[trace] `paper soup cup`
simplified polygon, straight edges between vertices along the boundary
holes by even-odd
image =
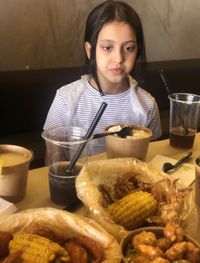
[[[23,199],[26,193],[27,178],[29,167],[30,162],[32,158],[32,152],[24,147],[13,145],[0,145],[0,157],[1,163],[0,186],[0,197],[8,201],[15,203]]]
[[[108,158],[129,157],[133,157],[139,159],[143,161],[145,160],[149,144],[149,142],[152,136],[152,133],[150,129],[141,126],[133,125],[128,126],[133,128],[133,135],[126,137],[127,138],[122,138],[116,135],[112,135],[106,136],[106,148],[107,156]],[[122,125],[118,124],[120,125],[112,125],[106,128],[106,131],[114,131],[119,130],[128,125]]]

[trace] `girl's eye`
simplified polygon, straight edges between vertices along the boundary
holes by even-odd
[[[104,46],[102,47],[104,51],[109,52],[111,51],[112,47],[110,46]]]
[[[135,51],[136,50],[136,46],[125,46],[124,48],[124,52],[127,53],[131,53]]]

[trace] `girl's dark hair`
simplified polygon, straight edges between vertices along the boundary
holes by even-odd
[[[112,21],[120,21],[124,22],[128,24],[132,27],[136,34],[137,44],[138,50],[136,62],[139,62],[141,71],[146,63],[145,47],[143,31],[141,22],[139,17],[135,10],[125,2],[118,1],[112,0],[107,0],[99,5],[91,11],[87,18],[86,25],[84,41],[90,43],[91,47],[91,55],[89,60],[86,55],[86,68],[88,72],[92,74],[99,88],[101,93],[102,93],[100,85],[97,77],[96,66],[96,46],[99,33],[103,26],[108,23]],[[130,74],[133,75],[135,66]]]

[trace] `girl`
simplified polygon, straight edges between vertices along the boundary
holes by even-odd
[[[157,105],[153,97],[147,92],[138,86],[137,81],[132,77],[135,68],[136,62],[140,62],[142,66],[145,62],[145,47],[142,26],[138,14],[127,4],[123,2],[112,0],[108,0],[97,6],[89,15],[86,23],[85,38],[86,64],[89,74],[82,76],[79,80],[64,86],[59,89],[50,108],[44,127],[44,129],[57,126],[66,125],[79,126],[86,129],[88,128],[103,101],[105,101],[108,105],[95,130],[95,133],[103,132],[106,126],[113,124],[135,124],[144,126],[150,128],[153,134],[153,139],[157,139],[161,134],[160,118]]]

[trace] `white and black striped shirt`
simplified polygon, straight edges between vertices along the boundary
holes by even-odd
[[[103,101],[107,103],[108,105],[101,118],[95,130],[95,134],[101,132],[108,126],[112,124],[135,124],[144,126],[152,130],[153,135],[152,139],[157,139],[161,134],[160,118],[158,108],[154,98],[145,90],[137,86],[137,82],[133,78],[129,76],[130,88],[125,92],[118,94],[107,94],[103,96],[88,83],[89,75],[84,75],[78,80],[62,87],[58,90],[48,113],[46,121],[44,125],[45,130],[49,128],[66,125],[77,126],[87,129],[93,120]]]

